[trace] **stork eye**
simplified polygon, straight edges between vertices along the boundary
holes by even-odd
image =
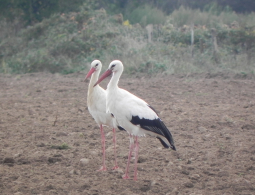
[[[97,67],[99,64],[98,63],[94,66]]]
[[[115,64],[114,64],[110,67],[113,68],[115,67]]]

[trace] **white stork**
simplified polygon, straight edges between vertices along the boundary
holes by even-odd
[[[112,118],[110,113],[106,113],[106,92],[103,88],[98,85],[95,87],[92,86],[97,82],[100,72],[101,72],[102,64],[99,60],[94,60],[91,64],[91,68],[86,77],[84,81],[91,76],[91,77],[88,89],[87,97],[87,101],[88,109],[90,113],[96,122],[100,127],[101,133],[101,138],[103,157],[103,164],[101,168],[97,171],[106,171],[107,169],[105,163],[105,137],[103,129],[104,124],[105,125],[109,127],[113,128],[113,137],[114,149],[115,161],[115,165],[112,169],[117,169],[118,168],[116,156],[116,140],[115,129],[113,126],[113,118]]]
[[[137,180],[137,165],[139,145],[138,140],[138,136],[152,135],[159,139],[162,145],[166,148],[170,148],[176,150],[172,136],[170,132],[154,110],[148,103],[129,92],[125,90],[118,87],[119,79],[122,73],[124,68],[122,62],[117,60],[115,60],[110,63],[109,67],[106,72],[102,74],[98,81],[94,85],[95,87],[104,79],[110,75],[113,74],[112,78],[108,84],[106,91],[106,105],[107,113],[111,113],[112,116],[116,118],[116,120],[120,126],[124,128],[130,135],[130,146],[127,165],[125,173],[123,177],[125,179],[129,179],[128,172],[131,155],[133,150],[135,150],[135,161],[134,176],[134,180]]]

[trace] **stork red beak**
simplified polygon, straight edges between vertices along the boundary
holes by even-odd
[[[84,81],[92,75],[96,70],[93,66],[87,74],[84,80]]]
[[[111,75],[112,73],[112,71],[108,69],[109,70],[105,70],[107,71],[103,73],[98,80],[94,85],[94,87],[107,77]]]

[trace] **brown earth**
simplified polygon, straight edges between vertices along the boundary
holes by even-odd
[[[0,194],[8,195],[37,194],[94,194],[147,194],[171,195],[178,194],[208,195],[214,194],[237,195],[241,194],[250,195],[255,194],[255,80],[245,78],[241,75],[210,74],[179,76],[163,76],[156,78],[152,78],[140,76],[129,78],[125,75],[120,82],[120,86],[142,98],[154,107],[173,134],[177,151],[164,149],[158,140],[152,137],[140,138],[140,147],[138,169],[138,181],[121,179],[126,164],[129,142],[128,133],[117,131],[118,161],[120,168],[117,172],[112,170],[114,157],[113,153],[111,129],[106,129],[106,153],[108,171],[104,172],[95,171],[101,167],[101,150],[100,131],[86,108],[86,98],[88,82],[82,82],[85,74],[78,73],[65,76],[57,74],[38,73],[21,75],[0,75]],[[130,169],[133,171],[133,160]],[[106,87],[106,81],[101,86]]]

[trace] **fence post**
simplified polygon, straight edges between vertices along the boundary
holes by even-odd
[[[213,57],[214,61],[218,64],[220,63],[220,56],[218,51],[217,38],[217,34],[216,29],[212,28],[211,31],[212,38],[213,48]]]
[[[201,54],[204,53],[204,43],[202,38],[199,39],[200,48],[200,52]]]
[[[148,42],[151,43],[152,41],[152,36],[153,28],[153,24],[148,24],[146,27],[146,28],[148,35]]]
[[[194,50],[194,23],[192,23],[191,26],[191,53],[192,59],[194,54],[193,48]]]

